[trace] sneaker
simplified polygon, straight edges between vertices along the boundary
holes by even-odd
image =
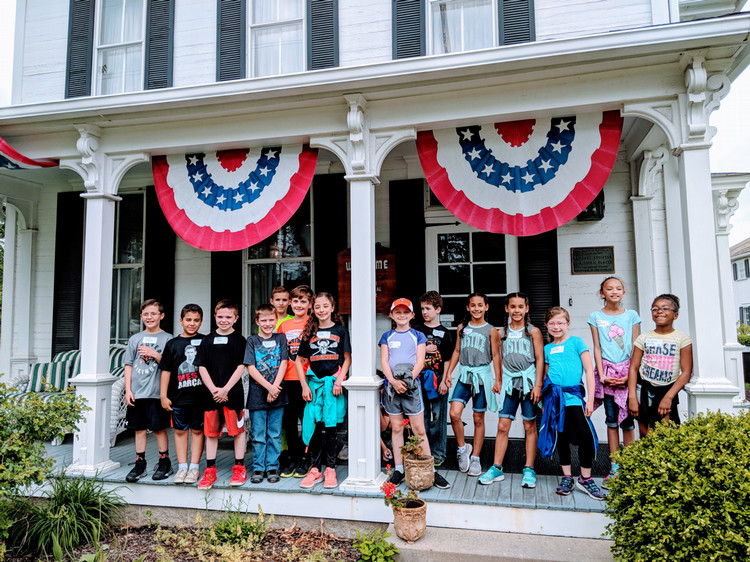
[[[568,476],[563,476],[559,484],[556,489],[556,492],[561,495],[567,496],[571,493],[574,487],[574,482],[572,477]]]
[[[275,483],[279,482],[280,478],[277,470],[269,470],[267,473],[267,481],[272,484]]]
[[[464,452],[459,451],[457,452],[458,466],[459,471],[464,472],[464,473],[468,471],[470,466],[470,458],[472,450],[472,445],[466,443]]]
[[[600,490],[592,478],[586,479],[588,480],[583,480],[579,477],[576,481],[576,487],[586,493],[590,497],[595,500],[600,501],[604,501],[604,496],[602,495]]]
[[[198,467],[193,469],[188,469],[187,474],[184,480],[184,484],[194,484],[198,481],[200,474]]]
[[[483,485],[489,485],[495,482],[499,482],[505,479],[504,473],[501,467],[499,470],[494,464],[489,468],[489,470],[479,477],[478,482]]]
[[[324,488],[335,488],[338,484],[337,480],[337,476],[334,468],[327,467],[324,472]]]
[[[348,445],[344,445],[344,446],[338,454],[337,457],[340,460],[344,461],[348,460],[349,453],[348,450]]]
[[[401,471],[395,470],[390,476],[388,480],[388,481],[396,486],[397,486],[403,481],[405,476],[404,475]]]
[[[297,478],[304,478],[308,474],[309,470],[309,466],[306,461],[300,461],[294,470],[293,476]]]
[[[311,488],[319,481],[323,479],[323,476],[320,472],[318,468],[314,467],[313,466],[302,480],[300,484],[300,488]]]
[[[617,472],[610,471],[609,473],[604,479],[602,483],[602,488],[607,489],[609,489],[609,482],[615,479],[617,475]]]
[[[447,489],[451,487],[450,483],[441,475],[435,471],[434,476],[434,486],[440,489]]]
[[[468,476],[476,477],[482,475],[481,463],[479,457],[473,457],[470,461],[470,465],[468,471]]]
[[[523,488],[536,488],[536,474],[533,468],[528,467],[524,467],[523,471],[522,484],[521,484]]]
[[[232,472],[232,476],[229,483],[230,486],[240,486],[245,483],[247,479],[247,475],[245,465],[233,465]]]
[[[434,465],[435,467],[439,467],[443,465],[444,461],[444,459],[442,458],[434,458]]]
[[[217,470],[215,466],[205,468],[203,477],[198,484],[198,489],[209,490],[217,480]]]
[[[152,480],[158,481],[163,480],[174,473],[172,468],[170,458],[163,458],[165,459],[160,459],[156,469],[152,476]]]
[[[188,473],[188,469],[186,468],[179,468],[173,479],[173,483],[176,484],[181,484],[185,483],[185,477],[186,479]]]
[[[265,474],[261,471],[254,471],[252,475],[250,480],[252,484],[258,484],[262,482],[264,475]]]
[[[281,478],[286,478],[293,477],[295,472],[296,464],[294,461],[289,461],[289,464],[282,464],[279,473]]]
[[[126,476],[126,481],[130,483],[135,483],[141,478],[146,475],[147,462],[144,460],[139,459],[138,461],[137,459],[133,468]]]

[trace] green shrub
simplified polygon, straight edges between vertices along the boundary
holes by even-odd
[[[353,544],[356,549],[360,552],[361,560],[365,561],[382,562],[393,562],[399,551],[396,545],[386,540],[391,534],[378,529],[369,533],[360,534],[360,530],[357,530],[356,539]]]
[[[64,551],[68,552],[80,545],[96,543],[109,527],[120,520],[121,508],[126,504],[115,491],[104,491],[102,482],[81,478],[56,478],[51,483],[51,489],[47,494],[48,502],[34,502],[24,499],[9,499],[14,521],[9,530],[8,544],[22,550],[48,554],[53,553],[55,543]]]
[[[717,414],[701,415],[679,426],[661,424],[645,438],[615,454],[613,460],[621,465],[618,477],[611,482],[607,505],[607,513],[613,521],[606,530],[614,541],[613,552],[619,559],[644,562],[693,560],[710,561],[749,560],[750,553],[750,414],[741,415]]]
[[[214,545],[240,545],[251,550],[255,550],[265,537],[268,530],[268,524],[265,516],[259,505],[259,513],[257,517],[237,511],[228,512],[208,528],[207,542]]]
[[[743,323],[737,322],[737,338],[739,343],[745,346],[750,346],[750,325]]]

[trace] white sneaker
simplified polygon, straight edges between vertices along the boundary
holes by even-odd
[[[459,471],[464,472],[468,472],[470,465],[470,457],[473,449],[471,444],[465,444],[465,449],[462,453],[459,448],[457,454],[458,466]]]
[[[345,461],[343,460],[348,460],[349,453],[348,452],[348,445],[344,445],[344,446],[338,454],[337,457],[340,460]]]
[[[468,471],[468,476],[480,476],[482,473],[481,463],[479,457],[472,457],[470,460],[470,465]]]
[[[186,468],[179,468],[173,479],[173,483],[176,484],[181,484],[185,483],[185,480],[188,474],[188,469]]]
[[[192,469],[188,469],[187,473],[184,479],[184,484],[193,484],[197,483],[200,475],[200,472],[198,468],[194,468]]]

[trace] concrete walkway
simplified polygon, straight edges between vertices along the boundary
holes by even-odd
[[[424,537],[414,543],[410,544],[396,537],[392,523],[387,529],[392,536],[388,539],[399,548],[400,554],[396,559],[405,562],[454,562],[461,560],[505,562],[506,561],[547,561],[594,562],[615,560],[610,552],[612,542],[607,540],[593,539],[583,539],[534,535],[428,527]]]

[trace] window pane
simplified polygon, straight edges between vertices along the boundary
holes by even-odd
[[[99,74],[100,84],[99,93],[103,95],[141,90],[142,70],[142,63],[141,44],[125,47],[117,47],[99,50],[100,62]]]
[[[126,343],[129,337],[141,330],[140,317],[140,306],[142,294],[142,268],[128,269],[115,270],[113,275],[112,328],[111,339],[117,343]],[[119,293],[118,289],[118,280],[119,282]]]
[[[443,297],[443,306],[441,312],[441,317],[445,315],[453,315],[453,321],[447,320],[445,319],[440,321],[447,327],[457,327],[462,321],[466,312],[466,304],[467,302],[466,295],[459,297]]]
[[[432,46],[433,53],[440,54],[453,52],[460,49],[460,12],[457,8],[457,3],[453,2],[435,2],[432,6]]]
[[[472,233],[472,257],[474,262],[501,261],[505,261],[505,239],[504,235],[485,232]]]
[[[474,283],[474,291],[489,294],[506,293],[506,268],[505,264],[483,264],[479,265],[473,265]]]
[[[463,294],[468,295],[471,291],[471,285],[469,265],[444,265],[438,267],[438,280],[439,290],[440,294],[459,295]]]
[[[265,76],[302,71],[302,22],[297,23],[253,30],[252,54],[254,63],[254,76]]]
[[[103,0],[102,4],[101,21],[101,31],[100,44],[112,44],[121,42],[122,38],[122,18],[123,0]]]
[[[116,263],[121,264],[143,263],[143,208],[144,198],[142,194],[134,194],[132,195],[123,195],[119,205],[118,228],[118,247],[116,255]]]
[[[464,2],[463,19],[463,43],[460,50],[472,50],[491,47],[494,45],[493,34],[493,14],[491,2],[483,0],[482,1]]]
[[[278,231],[266,239],[248,249],[248,259],[265,259],[269,258],[276,259],[282,257],[311,257],[310,198],[309,194],[289,221]]]
[[[311,262],[288,262],[282,264],[283,274],[283,286],[289,290],[301,284],[311,285]]]
[[[491,47],[495,45],[493,5],[491,0],[444,0],[431,2],[432,52],[437,54],[454,52]]]
[[[125,0],[125,8],[123,32],[123,41],[140,41],[143,37],[143,4],[142,0]]]
[[[249,304],[250,318],[254,318],[254,310],[259,304],[268,303],[271,296],[271,292],[274,287],[281,284],[281,264],[277,263],[275,264],[250,264],[249,269],[250,285]]]
[[[469,252],[469,233],[463,233],[459,234],[438,234],[438,263],[449,263],[466,262],[470,261]]]
[[[252,24],[270,23],[303,17],[303,7],[302,0],[253,0],[252,19]]]

